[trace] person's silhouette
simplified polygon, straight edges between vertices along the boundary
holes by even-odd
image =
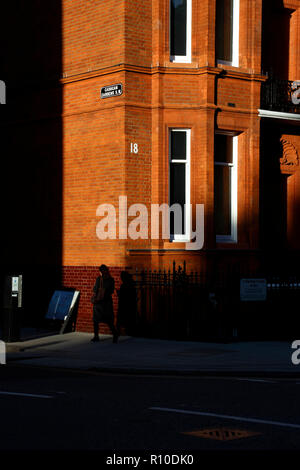
[[[110,328],[113,335],[113,342],[116,343],[118,336],[117,331],[114,325],[114,319],[113,306],[112,295],[114,291],[114,279],[110,274],[107,266],[103,264],[99,267],[100,274],[97,278],[93,290],[94,294],[92,298],[93,308],[93,313],[94,335],[92,342],[99,342],[99,323],[106,323]]]

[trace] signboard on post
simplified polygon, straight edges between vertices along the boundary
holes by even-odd
[[[58,319],[60,320],[64,320],[68,313],[73,297],[74,293],[72,292],[59,291],[55,291],[51,299],[46,316],[46,318],[54,320]]]
[[[68,290],[66,291],[62,290],[58,290],[54,292],[54,293],[49,304],[48,311],[45,318],[54,321],[58,320],[63,321],[60,331],[60,335],[64,333],[71,323],[72,317],[75,307],[78,302],[80,292],[76,290]]]
[[[121,84],[114,84],[116,85],[112,85],[106,86],[101,88],[101,99],[106,98],[118,96],[122,95],[123,91],[123,85]]]
[[[266,279],[240,279],[240,301],[266,301],[267,297],[267,284]]]

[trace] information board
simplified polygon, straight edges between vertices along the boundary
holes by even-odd
[[[240,279],[240,301],[265,301],[267,298],[267,284],[266,279]]]
[[[46,316],[47,319],[56,320],[60,320],[64,321],[67,317],[71,311],[74,306],[80,291],[73,290],[75,291],[66,291],[58,290],[54,292],[54,293],[49,304],[48,310]]]

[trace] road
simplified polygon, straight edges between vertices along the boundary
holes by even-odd
[[[123,451],[148,452],[199,453],[207,451],[237,451],[274,450],[295,451],[300,449],[300,413],[298,403],[300,381],[292,379],[264,379],[242,378],[133,376],[83,373],[24,366],[18,363],[0,367],[0,414],[1,418],[0,451],[25,450],[61,450],[104,451],[111,455]]]

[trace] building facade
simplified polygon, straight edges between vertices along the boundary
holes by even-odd
[[[297,81],[300,77],[300,0],[81,0],[56,0],[47,6],[37,1],[26,2],[26,9],[19,6],[17,24],[20,41],[5,29],[9,54],[2,56],[3,78],[7,84],[7,109],[2,115],[2,130],[9,147],[9,170],[5,178],[6,226],[2,244],[5,270],[18,269],[28,273],[28,291],[38,291],[41,299],[57,285],[75,287],[81,291],[77,329],[88,332],[92,330],[90,296],[98,266],[103,263],[109,265],[118,285],[121,270],[138,268],[169,269],[174,261],[211,278],[216,270],[226,272],[228,266],[242,266],[251,273],[288,270],[298,272],[300,237],[299,211],[300,207],[300,107]],[[187,209],[177,225],[172,220],[170,237],[162,238],[162,219],[158,227],[151,212],[155,205],[176,204]],[[115,215],[116,232],[106,239],[101,238],[101,221],[109,212]],[[192,242],[191,231],[196,231],[197,205],[201,205],[204,214],[199,221],[201,243],[197,249],[187,243]],[[148,227],[144,222],[137,228],[142,209],[133,204],[142,204],[149,214]],[[130,236],[127,231],[132,221],[136,236]],[[126,212],[127,229],[120,221]],[[12,7],[6,7],[8,16],[13,17]],[[105,213],[103,204],[110,204]],[[23,15],[28,19],[25,29]]]

